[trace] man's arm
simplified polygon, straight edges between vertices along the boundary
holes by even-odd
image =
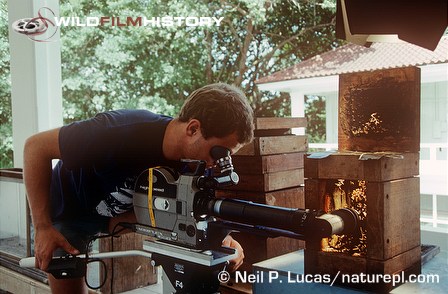
[[[48,266],[54,250],[61,247],[66,251],[72,254],[78,254],[79,252],[69,244],[63,236],[58,231],[53,228],[51,219],[50,188],[52,169],[52,159],[60,159],[59,138],[59,128],[53,130],[42,132],[32,136],[25,141],[24,154],[24,181],[25,185],[35,231],[35,247],[36,267],[45,270]]]
[[[227,235],[222,242],[222,245],[236,249],[238,253],[238,256],[234,259],[230,261],[229,267],[229,271],[233,272],[237,270],[243,263],[244,257],[244,252],[242,247],[231,235]]]

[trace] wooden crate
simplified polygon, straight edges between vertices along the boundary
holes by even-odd
[[[306,127],[306,118],[274,118],[255,118],[255,138],[253,142],[240,149],[236,154],[232,155],[233,165],[240,178],[239,184],[217,192],[217,197],[233,198],[251,201],[258,203],[291,208],[304,208],[304,154],[307,150],[307,136],[297,136],[291,134],[291,128]],[[242,270],[251,271],[253,263],[303,248],[303,241],[283,237],[273,238],[268,238],[247,233],[238,233],[233,236],[240,242],[245,250],[245,259]]]
[[[302,117],[284,117],[280,118],[276,117],[258,117],[254,119],[255,130],[289,130],[292,128],[302,127],[306,127],[307,123],[306,118]]]
[[[290,170],[299,169],[304,167],[304,157],[305,153],[301,152],[291,153],[279,154],[260,156],[240,156],[236,155],[232,156],[233,165],[235,169],[238,174],[261,174],[277,172]]]
[[[339,82],[339,117],[338,144],[340,150],[359,151],[372,151],[419,152],[420,145],[420,69],[416,67],[401,68],[344,74],[340,75]]]
[[[307,121],[303,118],[272,118],[255,118],[255,130],[270,132],[267,136],[255,137],[253,142],[242,147],[233,157],[233,162],[235,169],[240,177],[240,181],[238,185],[228,189],[235,190],[264,192],[283,189],[296,186],[303,185],[303,157],[304,153],[307,149],[307,136],[285,135],[273,135],[274,130],[283,133],[291,128],[305,126]]]
[[[319,240],[307,242],[305,254],[305,272],[311,274],[329,274],[333,276],[340,274],[395,274],[402,271],[406,274],[415,273],[420,273],[420,194],[418,172],[418,153],[381,153],[364,153],[362,158],[372,158],[367,160],[360,160],[360,152],[338,152],[322,158],[314,158],[306,157],[305,162],[305,207],[313,209],[325,209],[328,205],[328,200],[338,188],[336,184],[340,185],[348,196],[347,186],[356,187],[357,183],[362,185],[365,196],[365,207],[363,211],[361,224],[362,230],[366,235],[364,242],[366,250],[357,253],[361,256],[356,256],[346,253],[322,251],[323,241]],[[358,287],[377,292],[382,292],[390,290],[391,283],[374,283],[373,284],[351,285],[344,284],[345,286]]]
[[[265,155],[279,154],[283,153],[306,152],[308,147],[307,136],[303,135],[288,135],[284,136],[255,137],[252,142],[242,147],[235,155],[248,155],[252,156]]]
[[[240,178],[238,185],[226,188],[229,190],[246,191],[261,192],[265,192],[289,188],[299,186],[304,184],[304,152],[290,153],[269,155],[257,156],[233,156],[232,158],[234,167]]]
[[[365,257],[378,260],[386,260],[391,258],[420,245],[420,207],[419,178],[417,177],[403,179],[383,182],[366,182],[367,208],[367,215],[364,227],[367,233],[367,253]],[[315,209],[323,209],[324,195],[328,192],[326,188],[328,180],[305,179],[305,202],[306,208]],[[312,248],[313,250],[320,251],[320,243],[317,248]]]
[[[125,257],[112,259],[103,259],[106,264],[106,269],[108,274],[107,281],[101,289],[101,293],[119,293],[143,287],[157,283],[157,275],[155,269],[150,264],[151,260],[149,258],[132,256],[133,257]],[[143,247],[143,240],[148,238],[145,236],[133,233],[122,234],[119,238],[114,238],[113,243],[113,249],[111,239],[100,239],[100,252],[107,252],[127,250],[141,250]],[[113,285],[111,290],[111,285],[110,281],[112,272],[113,274]]]
[[[238,185],[234,186],[226,187],[226,189],[230,190],[247,191],[262,192],[266,192],[278,190],[302,185],[304,184],[304,171],[303,167],[298,169],[281,171],[271,173],[259,174],[242,174],[238,173],[240,179]]]
[[[305,157],[305,178],[322,179],[361,179],[374,182],[380,182],[409,177],[419,175],[419,153],[367,153],[342,151],[329,154],[327,157],[319,158],[313,158],[313,154],[309,155]]]
[[[275,136],[290,135],[292,128],[306,127],[307,121],[306,123],[306,118],[302,117],[256,117],[254,120],[255,129],[254,132],[255,137],[264,137]]]

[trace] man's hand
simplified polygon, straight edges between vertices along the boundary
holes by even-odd
[[[69,244],[69,243],[62,234],[55,229],[52,225],[47,225],[43,227],[36,228],[34,241],[35,243],[35,267],[40,269],[46,271],[51,260],[53,255],[53,253],[56,249],[61,248],[67,252],[71,254],[75,255],[79,254],[79,251]]]
[[[59,147],[59,129],[54,129],[33,135],[26,140],[24,148],[24,161],[23,176],[35,231],[35,267],[43,270],[47,269],[53,253],[56,249],[61,248],[71,254],[79,254],[79,252],[69,244],[65,238],[52,226],[51,217],[50,190],[52,171],[52,160],[61,158]]]
[[[230,261],[229,270],[231,272],[236,271],[242,264],[243,263],[244,255],[243,249],[241,245],[229,235],[227,235],[222,242],[222,245],[228,247],[234,248],[238,251],[238,256],[234,259]]]

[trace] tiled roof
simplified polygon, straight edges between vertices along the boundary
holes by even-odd
[[[374,43],[368,48],[354,44],[345,45],[303,61],[291,67],[260,79],[255,82],[259,84],[289,80],[336,75],[346,73],[412,66],[442,63],[448,62],[448,36],[443,36],[440,41],[436,49],[433,51],[408,43]]]

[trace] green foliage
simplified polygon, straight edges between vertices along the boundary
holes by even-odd
[[[65,123],[90,117],[101,111],[123,108],[144,108],[160,113],[175,115],[186,98],[192,91],[206,84],[217,82],[224,82],[237,85],[244,90],[257,116],[290,116],[290,97],[284,93],[258,92],[256,80],[340,45],[334,35],[335,0],[183,0],[163,1],[141,0],[67,0],[60,3],[60,16],[67,17],[76,16],[83,20],[87,17],[120,17],[123,21],[127,17],[197,16],[224,17],[220,26],[202,27],[142,27],[134,26],[120,27],[108,25],[93,27],[60,26],[61,37],[64,116]],[[2,77],[0,81],[0,117],[1,121],[0,136],[10,139],[11,129],[10,125],[11,109],[9,102],[9,59],[7,39],[6,0],[1,0],[2,6],[0,22],[0,69]],[[0,153],[11,158],[11,141],[2,139]]]
[[[10,85],[9,56],[8,31],[7,6],[6,0],[0,0],[0,136],[1,140],[0,145],[0,168],[5,168],[12,167],[13,150],[12,143],[11,101],[10,96],[11,89]]]
[[[146,108],[156,112],[172,115],[176,114],[187,94],[204,84],[204,69],[199,66],[204,63],[204,44],[200,41],[204,34],[202,29],[178,28],[122,27],[103,26],[91,28],[65,27],[61,29],[62,37],[63,87],[64,105],[66,122],[89,117],[100,111],[121,108]],[[104,16],[131,17],[144,16],[148,17],[169,15],[173,16],[208,15],[204,12],[195,12],[202,7],[191,1],[173,1],[165,5],[159,5],[154,1],[140,1],[139,5],[134,1],[99,1],[76,1],[77,7],[70,2],[61,6],[61,16]]]
[[[210,82],[220,79],[243,87],[251,102],[257,116],[267,116],[276,113],[280,114],[284,113],[283,109],[289,105],[285,100],[284,95],[273,96],[269,94],[258,92],[255,81],[262,77],[295,64],[309,57],[328,50],[338,45],[334,36],[334,8],[323,7],[314,1],[257,1],[257,5],[249,5],[254,1],[220,1],[224,13],[225,19],[224,23],[215,34],[210,45],[213,49],[211,55],[211,67],[213,71],[208,80]],[[273,112],[272,105],[281,107]]]
[[[142,107],[174,116],[190,92],[203,85],[215,82],[226,82],[242,87],[258,116],[289,115],[289,97],[284,94],[259,93],[255,81],[259,78],[297,63],[311,56],[328,50],[338,45],[334,36],[334,6],[327,5],[336,1],[270,1],[260,0],[190,1],[174,1],[164,2],[144,0],[137,1],[121,0],[110,1],[100,0],[87,1],[73,0],[61,5],[61,16],[117,16],[121,18],[143,16],[148,18],[166,16],[205,16],[224,17],[221,26],[203,27],[117,27],[107,26],[86,28],[72,27],[62,27],[63,93],[66,122],[92,116],[99,111],[117,108]]]

